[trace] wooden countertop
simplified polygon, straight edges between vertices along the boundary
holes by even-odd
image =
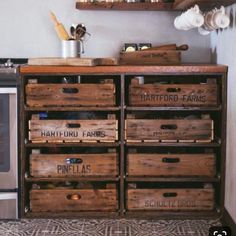
[[[144,66],[89,66],[91,67],[85,66],[32,66],[26,65],[20,67],[20,73],[24,75],[31,74],[139,74],[162,73],[166,74],[171,73],[181,73],[185,74],[192,73],[227,73],[228,67],[224,65],[208,64],[184,64],[180,65]]]

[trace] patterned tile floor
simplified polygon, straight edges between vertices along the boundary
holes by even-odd
[[[206,221],[208,220],[123,220],[125,219],[117,220],[96,220],[86,219],[78,220],[70,219],[63,220],[41,219],[33,220],[9,221],[0,221],[0,236],[208,236],[209,227],[214,226],[219,226],[220,222],[216,220]]]

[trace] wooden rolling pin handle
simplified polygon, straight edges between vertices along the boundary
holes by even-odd
[[[50,14],[51,18],[55,25],[56,26],[60,24],[55,15],[51,10]]]
[[[176,46],[176,50],[179,50],[184,51],[188,50],[189,46],[186,44],[182,44],[184,45]]]

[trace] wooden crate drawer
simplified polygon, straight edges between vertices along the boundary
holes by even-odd
[[[115,142],[118,138],[118,122],[114,116],[110,117],[106,120],[99,119],[97,120],[40,120],[36,117],[33,116],[29,123],[29,140],[34,143],[49,142],[81,142],[79,141],[88,142],[98,142],[96,141],[105,142]]]
[[[127,175],[132,176],[166,176],[164,177],[171,176],[169,177],[178,176],[196,176],[214,177],[216,173],[216,159],[215,154],[211,153],[207,154],[203,153],[204,154],[167,154],[133,153],[129,153],[127,157]]]
[[[199,211],[208,210],[214,210],[214,188],[204,189],[205,188],[200,189],[196,188],[197,189],[191,188],[186,189],[181,189],[127,189],[127,210],[150,210],[173,211],[190,211],[195,210]]]
[[[136,79],[132,79],[129,89],[129,104],[132,106],[158,106],[181,107],[185,106],[194,107],[213,107],[218,105],[218,97],[217,84],[208,83],[202,84],[139,84],[139,81]]]
[[[119,172],[118,163],[118,158],[117,153],[100,153],[96,154],[30,154],[30,172],[31,176],[36,177],[71,177],[94,176],[109,176],[113,177],[117,176]]]
[[[53,189],[34,189],[30,191],[30,208],[32,212],[65,212],[88,211],[115,211],[118,209],[117,190],[115,189],[73,189],[69,190]]]
[[[170,142],[174,141],[193,142],[195,141],[200,142],[211,142],[213,139],[214,130],[213,129],[213,120],[209,119],[154,119],[126,119],[126,139],[129,141],[155,141]]]
[[[102,106],[100,107],[109,106],[116,106],[115,91],[115,84],[111,82],[110,83],[98,84],[26,84],[26,102],[27,106],[34,107],[39,107],[62,106]]]

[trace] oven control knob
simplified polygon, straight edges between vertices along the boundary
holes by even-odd
[[[8,68],[14,67],[12,66],[14,65],[13,62],[10,61],[12,60],[8,59],[6,63],[3,65]]]

